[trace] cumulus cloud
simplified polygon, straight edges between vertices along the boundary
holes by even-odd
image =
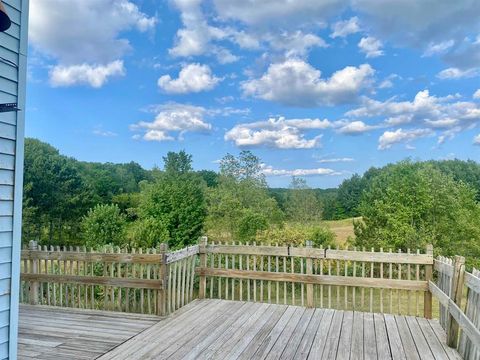
[[[348,135],[358,135],[378,128],[378,126],[368,125],[366,124],[362,121],[353,121],[351,122],[347,122],[343,124],[339,127],[337,131],[340,133]]]
[[[189,64],[183,67],[179,73],[178,78],[173,79],[168,75],[161,76],[158,80],[158,86],[166,92],[168,93],[183,94],[194,92],[199,92],[213,89],[221,80],[213,75],[208,65],[193,64]]]
[[[154,120],[150,122],[146,121],[141,121],[130,126],[131,130],[141,132],[142,135],[137,134],[133,138],[142,138],[148,141],[166,141],[178,139],[182,139],[184,134],[188,132],[195,132],[206,133],[212,131],[212,125],[205,121],[206,109],[202,107],[175,103],[170,103],[158,106],[155,106],[152,110],[156,111],[156,115]]]
[[[330,35],[331,38],[335,38],[339,37],[344,38],[350,35],[361,31],[361,29],[359,25],[359,21],[357,16],[350,18],[349,20],[339,21],[335,23],[331,26],[332,33]]]
[[[374,71],[367,63],[358,67],[350,66],[336,72],[328,79],[322,79],[320,70],[316,69],[309,64],[299,59],[290,59],[283,62],[270,65],[266,73],[258,79],[253,79],[242,83],[242,88],[245,95],[281,103],[285,105],[307,107],[323,105],[334,105],[351,103],[356,101],[361,91],[371,84]]]
[[[269,165],[262,164],[262,170],[261,168],[262,173],[266,176],[325,176],[329,176],[340,175],[343,173],[327,168],[322,168],[300,169],[294,169],[290,170],[284,169],[277,169]]]
[[[424,52],[423,56],[429,56],[441,54],[445,53],[448,50],[455,44],[454,40],[450,39],[450,40],[443,41],[438,43],[430,43],[428,44],[426,49]]]
[[[283,32],[275,35],[269,34],[265,36],[266,39],[274,50],[284,51],[286,57],[303,57],[314,47],[327,47],[328,45],[323,39],[316,35],[311,33],[304,33],[299,30],[292,32]]]
[[[382,121],[383,126],[398,126],[407,124],[415,126],[421,125],[421,126],[432,129],[439,129],[443,131],[439,138],[439,142],[443,142],[447,139],[451,138],[457,133],[475,126],[480,120],[480,104],[469,101],[461,101],[458,94],[450,95],[443,97],[438,97],[431,95],[428,90],[424,90],[417,93],[412,101],[397,101],[394,99],[389,99],[385,101],[380,101],[364,98],[362,106],[356,109],[347,112],[346,115],[352,118],[380,117]]]
[[[440,79],[455,79],[468,78],[475,77],[479,75],[480,75],[480,68],[473,68],[465,70],[464,70],[457,68],[452,67],[443,70],[438,73],[437,76]]]
[[[374,37],[369,36],[367,37],[363,37],[358,44],[359,50],[365,54],[367,58],[372,58],[384,55],[384,53],[382,49],[382,42]]]
[[[400,143],[409,143],[414,140],[419,138],[429,136],[432,134],[432,130],[428,129],[422,129],[404,130],[400,128],[394,131],[386,131],[380,136],[378,145],[378,149],[383,150],[388,149],[394,145]]]
[[[203,55],[214,55],[220,63],[229,63],[237,61],[238,57],[234,55],[226,48],[214,44],[215,41],[224,40],[229,37],[228,31],[219,27],[209,25],[202,11],[200,0],[173,0],[174,5],[177,7],[181,14],[181,19],[184,26],[177,31],[174,46],[169,50],[169,54],[175,57],[187,57]]]
[[[153,29],[156,23],[156,18],[148,16],[140,11],[137,5],[127,0],[103,0],[91,1],[86,4],[84,0],[49,0],[47,5],[43,0],[32,0],[30,4],[29,19],[29,40],[33,47],[43,53],[59,60],[63,65],[69,65],[83,63],[95,63],[104,64],[120,58],[127,52],[131,50],[131,45],[127,39],[121,37],[121,33],[134,29],[143,32]]]
[[[282,117],[277,119],[271,118],[270,120],[239,124],[235,126],[225,134],[225,140],[234,142],[237,147],[259,147],[263,146],[267,147],[283,149],[303,149],[314,148],[320,146],[321,135],[308,139],[305,136],[305,130],[320,130],[328,128],[332,125],[331,122],[325,119],[286,119]]]
[[[474,94],[473,93],[473,98],[476,99],[480,99],[480,89],[476,90]]]
[[[58,65],[53,67],[49,72],[50,82],[53,87],[67,87],[77,85],[87,85],[96,88],[100,88],[107,82],[110,77],[117,77],[126,75],[123,61],[117,60],[105,65],[92,65],[86,64],[66,66]]]

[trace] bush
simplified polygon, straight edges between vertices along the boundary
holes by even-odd
[[[82,225],[84,231],[85,245],[91,247],[96,247],[105,245],[110,243],[119,246],[125,245],[125,238],[126,220],[124,215],[120,213],[120,208],[116,205],[109,204],[111,205],[97,205],[88,211],[87,215],[83,218]]]
[[[245,210],[243,215],[240,220],[238,226],[237,234],[238,240],[244,242],[251,241],[255,240],[256,235],[258,231],[265,230],[268,228],[268,224],[267,219],[263,214],[256,213],[250,210]]]
[[[299,247],[300,246],[305,246],[307,240],[313,241],[313,247],[319,247],[321,246],[326,247],[335,245],[335,234],[330,229],[319,226],[311,226],[309,227],[296,225],[298,226],[287,226],[279,228],[273,228],[257,232],[256,241],[271,245],[277,244],[281,246],[287,246],[287,245]]]
[[[164,242],[168,242],[169,238],[169,232],[166,224],[162,220],[151,217],[145,219],[139,220],[132,224],[129,233],[130,245],[134,247],[151,248],[156,247],[157,244]]]

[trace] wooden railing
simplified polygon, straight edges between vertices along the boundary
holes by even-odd
[[[101,251],[95,251],[82,248],[38,247],[35,242],[30,242],[29,248],[21,250],[21,282],[20,301],[34,304],[143,313],[165,315],[193,301],[194,271],[199,246],[195,246],[169,253],[166,244],[161,244],[158,249],[133,249],[127,252],[118,248],[106,247]]]
[[[470,360],[480,360],[480,271],[473,269],[472,273],[465,271],[465,259],[457,255],[453,260],[445,257],[439,257],[435,260],[434,267],[436,272],[437,282],[430,281],[429,286],[430,290],[438,300],[440,305],[440,323],[447,333],[447,344],[457,349],[463,359]]]
[[[204,238],[199,248],[200,256],[200,267],[196,270],[199,277],[199,297],[266,302],[280,304],[291,304],[312,307],[322,307],[419,315],[422,308],[424,317],[432,318],[432,298],[427,284],[432,278],[433,250],[430,245],[424,255],[420,251],[403,253],[383,252],[313,248],[310,242],[304,247],[250,245],[209,243]]]

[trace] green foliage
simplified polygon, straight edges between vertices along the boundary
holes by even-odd
[[[343,211],[343,215],[346,217],[357,217],[360,215],[358,207],[360,203],[362,193],[364,190],[366,185],[366,181],[362,177],[355,173],[351,178],[342,182],[338,189],[337,198],[340,207]]]
[[[282,224],[283,214],[275,200],[268,193],[264,177],[261,171],[259,159],[249,152],[242,152],[238,159],[228,154],[221,160],[221,173],[219,177],[217,187],[208,189],[208,216],[206,220],[207,233],[213,238],[219,240],[236,240],[247,241],[253,238],[256,231],[267,227]]]
[[[364,219],[354,222],[357,246],[410,249],[423,248],[429,243],[433,244],[437,252],[446,255],[458,254],[477,259],[480,255],[480,208],[475,199],[475,191],[470,187],[462,182],[456,182],[451,176],[444,173],[429,164],[406,161],[393,165],[389,165],[373,178],[362,198],[359,209]]]
[[[124,216],[117,205],[97,205],[88,211],[87,215],[83,218],[82,225],[84,231],[85,241],[85,245],[89,247],[95,247],[110,244],[121,246],[125,245],[125,239],[126,221]]]
[[[168,225],[160,219],[152,217],[148,217],[137,221],[132,224],[128,234],[130,246],[134,247],[151,248],[156,246],[157,244],[165,242],[169,242],[170,238],[169,234]]]
[[[174,248],[180,248],[197,242],[198,237],[202,235],[203,226],[206,215],[206,208],[204,192],[206,186],[202,179],[196,174],[191,171],[191,157],[181,152],[177,154],[169,153],[165,159],[165,171],[153,184],[145,184],[141,192],[138,210],[138,216],[141,221],[148,220],[152,224],[161,224],[168,230],[169,247]]]
[[[305,246],[306,241],[312,241],[314,247],[318,247],[323,246],[324,248],[335,245],[335,235],[331,230],[317,225],[309,226],[302,226],[297,224],[295,225],[289,225],[282,227],[277,227],[257,232],[256,241],[259,242],[272,245],[278,244],[280,246]]]
[[[314,191],[308,187],[305,179],[293,177],[290,186],[291,191],[288,193],[285,212],[289,220],[303,224],[320,221],[322,216],[322,205],[316,196]]]
[[[166,174],[175,175],[188,173],[193,171],[192,164],[192,156],[188,154],[183,150],[177,153],[175,152],[168,152],[164,158],[163,156],[164,164],[164,170]]]
[[[244,209],[243,213],[238,222],[238,228],[236,232],[238,237],[238,240],[244,243],[246,242],[255,240],[255,237],[258,231],[265,230],[268,228],[268,221],[265,215],[255,212],[249,209]]]

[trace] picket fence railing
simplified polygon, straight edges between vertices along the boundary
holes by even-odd
[[[480,360],[480,271],[475,269],[470,273],[465,270],[465,258],[456,255],[454,259],[439,256],[434,262],[434,266],[437,277],[437,282],[429,281],[429,289],[438,300],[440,308],[439,320],[447,335],[447,343],[449,346],[457,349],[463,359],[470,360]]]
[[[132,249],[128,251],[108,246],[99,251],[88,250],[84,247],[57,247],[37,246],[36,242],[31,241],[28,248],[21,250],[21,276],[20,301],[26,303],[79,308],[108,310],[149,314],[165,315],[174,311],[190,302],[194,299],[194,273],[198,251],[198,245],[173,252],[168,252],[166,244],[161,244],[158,249]]]

